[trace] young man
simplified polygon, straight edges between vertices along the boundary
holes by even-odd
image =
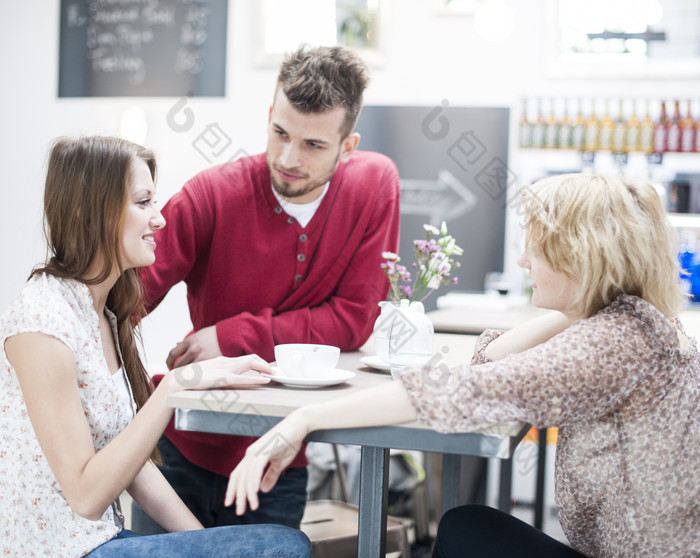
[[[299,342],[330,344],[345,350],[357,349],[367,340],[378,312],[378,302],[385,299],[389,285],[380,267],[382,251],[397,251],[399,228],[399,178],[395,165],[382,154],[356,151],[360,136],[353,131],[362,106],[362,95],[369,79],[366,66],[354,52],[337,47],[301,48],[287,57],[281,67],[269,116],[267,152],[206,170],[193,178],[162,209],[168,226],[157,234],[157,262],[143,273],[149,311],[156,307],[173,285],[184,280],[188,287],[188,301],[194,331],[171,351],[167,360],[170,367],[221,355],[232,356],[254,353],[273,361],[275,344]],[[241,517],[223,505],[228,476],[255,438],[176,432],[171,423],[159,445],[164,463],[161,470],[184,501],[205,526],[245,523],[276,523],[299,527],[306,500],[307,463],[302,450],[272,491],[261,498],[260,508]],[[158,532],[148,527],[143,512],[135,508],[133,521],[136,532]]]

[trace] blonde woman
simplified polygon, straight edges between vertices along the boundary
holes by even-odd
[[[299,443],[310,430],[368,426],[418,420],[444,432],[466,431],[517,419],[541,427],[559,427],[556,475],[556,499],[559,517],[570,547],[501,512],[483,506],[465,506],[448,511],[440,522],[433,556],[574,556],[616,557],[665,556],[700,556],[700,361],[695,339],[688,338],[676,316],[685,298],[679,286],[675,232],[668,223],[661,201],[652,186],[615,177],[576,174],[545,178],[524,191],[525,249],[518,263],[529,272],[533,282],[533,304],[557,311],[506,332],[488,330],[480,337],[471,363],[454,368],[444,382],[432,381],[437,370],[413,369],[405,371],[400,381],[326,404],[301,408],[278,425],[270,435],[281,434],[291,443]],[[226,503],[234,503],[238,512],[257,505],[257,490],[269,490],[284,467],[288,453],[270,456],[260,450],[268,440],[264,438],[249,448],[246,458],[231,474]]]
[[[300,531],[276,525],[225,527],[206,530],[180,499],[149,458],[173,411],[167,405],[167,394],[184,389],[256,386],[270,381],[259,375],[241,376],[246,371],[270,372],[268,364],[255,355],[206,361],[169,372],[152,394],[149,378],[139,356],[134,316],[144,313],[138,268],[154,263],[156,246],[152,234],[166,224],[154,204],[156,164],[151,151],[122,139],[100,137],[58,139],[51,149],[46,180],[44,206],[49,258],[44,266],[36,270],[0,320],[0,552],[3,556],[120,557],[130,556],[197,557],[310,556],[310,542]],[[141,538],[124,529],[117,499],[125,489],[170,533]]]

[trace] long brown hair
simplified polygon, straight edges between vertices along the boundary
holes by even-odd
[[[118,329],[118,340],[125,369],[129,379],[138,410],[144,405],[150,393],[150,378],[141,360],[139,352],[140,332],[136,321],[145,314],[140,276],[136,269],[123,270],[119,247],[129,189],[130,171],[133,160],[138,158],[147,163],[154,181],[156,174],[155,155],[149,150],[126,140],[110,137],[92,136],[75,138],[61,137],[54,142],[49,157],[44,197],[44,232],[48,247],[47,264],[32,271],[32,276],[43,273],[62,278],[74,279],[88,285],[100,283],[108,277],[116,265],[121,274],[108,295],[107,306],[116,316]],[[101,268],[96,277],[87,277],[94,261],[101,262]]]

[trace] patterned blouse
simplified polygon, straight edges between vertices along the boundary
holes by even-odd
[[[472,363],[452,369],[444,381],[435,381],[442,371],[407,370],[402,378],[421,421],[442,432],[466,431],[515,420],[528,422],[537,427],[559,427],[556,458],[556,501],[561,525],[573,548],[590,557],[700,557],[700,359],[694,338],[683,348],[676,333],[683,328],[640,298],[624,295],[590,318],[574,322],[569,328],[537,347],[493,363],[484,356],[485,347],[503,332],[488,330],[478,339]]]
[[[120,391],[109,370],[103,354],[99,322],[88,287],[79,282],[41,275],[30,280],[0,319],[0,511],[0,555],[28,557],[45,556],[54,558],[82,556],[115,536],[121,529],[123,518],[114,505],[107,509],[99,520],[93,521],[81,517],[70,508],[35,436],[16,375],[4,352],[5,339],[13,335],[24,332],[41,332],[61,340],[74,353],[76,362],[76,380],[85,416],[92,434],[95,450],[100,450],[128,424],[133,416],[133,393]],[[114,335],[116,340],[116,322],[110,315]]]

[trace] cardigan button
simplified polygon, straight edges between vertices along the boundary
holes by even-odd
[[[300,262],[304,262],[305,260],[306,259],[304,254],[298,254],[297,256],[297,260]]]
[[[289,224],[293,224],[295,222],[295,218],[293,217],[289,217],[288,220],[287,220]]]
[[[276,214],[281,214],[283,210],[281,206],[276,206],[274,210]]]
[[[299,240],[302,242],[305,242],[307,239],[308,238],[306,234],[302,234],[299,236]]]
[[[303,279],[303,275],[299,274],[298,274],[294,276],[295,281],[301,281]]]

